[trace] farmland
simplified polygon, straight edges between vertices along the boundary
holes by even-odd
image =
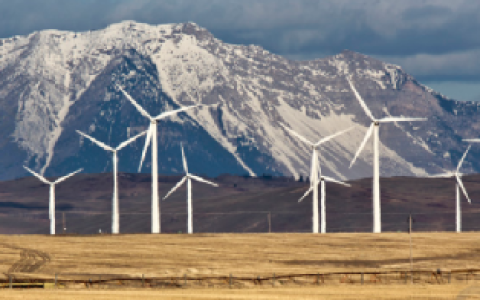
[[[180,277],[197,278],[227,276],[242,277],[271,276],[274,272],[277,277],[290,274],[310,274],[333,272],[360,272],[409,270],[409,246],[407,233],[359,234],[345,234],[320,235],[306,234],[207,234],[115,235],[56,236],[38,235],[0,235],[0,268],[5,280],[9,274],[19,279],[30,279],[34,278],[53,279],[56,274],[95,274],[118,274],[135,277]],[[469,286],[466,282],[435,284],[371,284],[337,283],[317,286],[311,284],[277,285],[272,284],[235,286],[231,290],[228,286],[203,285],[184,288],[139,288],[94,286],[88,289],[83,285],[72,288],[36,290],[5,290],[0,293],[0,299],[128,299],[139,296],[146,299],[372,299],[380,295],[382,299],[409,299],[410,295],[415,295],[416,299],[429,299],[434,296],[438,299],[454,299],[458,293]],[[480,269],[478,254],[480,250],[480,233],[413,233],[413,265],[415,270],[441,270],[447,272],[465,268]],[[477,284],[472,279],[469,284]]]
[[[19,300],[41,299],[62,300],[88,300],[92,299],[99,300],[112,300],[135,299],[139,298],[147,300],[160,299],[175,299],[179,300],[190,299],[228,299],[245,300],[256,299],[260,300],[313,299],[330,299],[334,300],[345,299],[353,300],[388,299],[426,299],[480,299],[480,289],[475,286],[458,285],[450,286],[427,286],[423,285],[411,286],[400,285],[398,286],[374,286],[366,287],[356,286],[345,288],[332,287],[300,288],[268,288],[246,289],[197,289],[157,290],[153,291],[136,289],[132,290],[39,290],[5,291],[0,293],[0,299]],[[468,297],[456,298],[463,291],[472,293]]]
[[[100,274],[121,274],[133,276],[185,276],[191,277],[212,276],[269,276],[273,273],[280,274],[295,274],[335,272],[360,272],[410,269],[408,233],[363,234],[345,234],[320,235],[306,234],[206,234],[116,235],[67,236],[21,235],[4,235],[0,237],[0,273],[5,274],[15,274],[19,276],[47,277],[51,278],[57,273]],[[450,270],[470,268],[480,269],[479,253],[480,249],[480,233],[413,233],[413,268],[420,270]]]

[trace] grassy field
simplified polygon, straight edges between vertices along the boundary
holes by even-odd
[[[186,273],[188,277],[219,276],[265,276],[297,273],[356,272],[395,270],[408,270],[410,266],[408,234],[403,233],[387,233],[383,234],[265,234],[123,235],[114,236],[106,235],[77,236],[11,235],[0,236],[0,274],[12,274],[18,278],[53,278],[55,273],[112,274],[124,274],[134,276],[182,276]],[[260,286],[249,285],[243,288],[209,287],[137,289],[127,288],[104,289],[99,286],[88,289],[80,286],[76,288],[35,290],[4,290],[0,292],[0,299],[130,299],[139,297],[146,299],[396,299],[480,299],[480,280],[448,284],[341,284],[316,286],[312,284],[285,286],[267,284]],[[437,269],[450,270],[469,268],[480,268],[480,233],[413,233],[413,255],[414,269],[433,270]],[[471,296],[457,296],[463,292]]]
[[[129,274],[135,276],[181,276],[185,274],[189,277],[210,275],[265,276],[297,273],[352,272],[364,272],[378,270],[410,270],[408,233],[362,234],[328,234],[324,235],[302,234],[206,234],[182,235],[178,234],[144,235],[102,235],[80,236],[8,235],[0,236],[0,274],[10,273],[19,276],[52,278],[55,273],[115,274]],[[413,233],[413,261],[415,269],[432,270],[439,268],[446,270],[470,268],[480,268],[480,233]]]
[[[94,299],[105,300],[142,299],[146,300],[155,299],[228,299],[243,300],[260,299],[265,300],[276,299],[280,300],[287,299],[354,299],[358,300],[381,299],[442,299],[446,300],[463,299],[480,299],[480,286],[457,285],[439,286],[431,285],[427,286],[419,285],[410,286],[400,285],[398,286],[375,286],[366,287],[356,286],[345,288],[332,287],[296,288],[229,289],[192,289],[140,290],[41,290],[4,291],[0,292],[0,299],[7,299],[14,300],[18,299],[27,300],[33,299],[76,300],[86,300]]]

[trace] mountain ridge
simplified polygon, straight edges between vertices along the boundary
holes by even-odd
[[[148,124],[115,88],[118,83],[153,114],[180,106],[196,104],[218,104],[217,108],[204,108],[180,114],[159,125],[160,171],[169,174],[180,168],[179,143],[184,142],[194,162],[211,176],[231,172],[235,174],[309,175],[309,148],[285,132],[278,124],[282,122],[312,141],[354,125],[360,128],[335,139],[321,150],[321,162],[326,174],[340,179],[365,177],[371,175],[371,145],[367,146],[356,165],[349,169],[348,164],[361,141],[368,120],[347,84],[345,76],[350,76],[375,116],[398,115],[429,118],[429,122],[385,125],[380,131],[382,176],[411,175],[423,176],[452,167],[463,151],[462,138],[471,137],[480,125],[480,119],[474,115],[478,110],[478,103],[451,100],[421,84],[399,67],[349,50],[330,57],[308,61],[292,61],[254,45],[233,45],[223,43],[205,29],[193,23],[154,25],[125,21],[99,30],[80,33],[50,30],[0,40],[0,109],[5,112],[0,119],[0,128],[6,129],[0,138],[0,165],[5,171],[0,178],[4,180],[27,175],[21,167],[23,163],[48,175],[57,175],[84,164],[86,172],[109,171],[109,160],[91,145],[86,144],[74,133],[74,129],[83,130],[105,142],[115,145]],[[144,141],[137,141],[119,162],[124,171],[135,171],[139,161],[125,158],[138,158]],[[480,162],[467,162],[465,169],[469,172],[480,170]]]

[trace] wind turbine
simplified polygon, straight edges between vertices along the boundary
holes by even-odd
[[[49,181],[45,178],[44,177],[25,166],[24,167],[25,169],[44,183],[49,185],[50,186],[49,193],[49,208],[50,230],[50,234],[55,235],[55,185],[61,182],[62,182],[70,177],[83,170],[82,168],[69,174],[59,178],[53,182]]]
[[[218,187],[218,185],[202,178],[189,173],[187,163],[182,144],[181,148],[182,154],[183,167],[186,174],[167,194],[163,199],[165,199],[182,185],[187,180],[187,195],[188,217],[187,226],[188,228],[188,234],[193,233],[192,210],[192,206],[191,185],[191,179],[201,182],[209,184],[213,186]]]
[[[300,202],[311,192],[315,190],[319,183],[321,184],[321,200],[320,204],[321,208],[321,233],[326,233],[326,191],[325,182],[331,182],[343,185],[349,187],[350,187],[350,185],[346,183],[336,180],[330,177],[320,175],[320,179],[317,182],[310,186],[310,187],[306,192],[299,200],[298,202]]]
[[[308,145],[312,148],[312,153],[310,175],[310,181],[311,187],[304,196],[299,200],[301,201],[311,191],[313,191],[313,233],[318,233],[319,231],[318,201],[318,185],[319,177],[321,177],[321,169],[318,163],[318,147],[324,143],[354,128],[354,126],[321,139],[321,140],[316,143],[313,143],[297,133],[291,129],[290,129],[281,123],[279,124],[286,130]],[[324,221],[324,218],[322,218],[322,225]],[[323,213],[323,207],[322,210]],[[324,233],[324,231],[321,232]]]
[[[114,185],[113,189],[112,210],[112,234],[119,234],[119,209],[118,196],[117,173],[117,163],[118,165],[117,152],[126,146],[134,141],[141,136],[145,135],[146,131],[141,132],[141,133],[121,143],[115,148],[113,148],[105,144],[82,132],[78,130],[76,130],[79,134],[88,139],[100,147],[107,151],[112,152],[113,158],[113,177]]]
[[[379,149],[379,129],[380,123],[411,121],[424,121],[428,119],[424,118],[398,117],[387,116],[381,119],[376,119],[371,112],[355,88],[351,81],[347,77],[347,80],[360,104],[367,115],[371,120],[371,124],[367,132],[350,165],[351,168],[373,132],[373,150],[374,154],[373,165],[373,233],[381,233],[381,215],[380,190]]]
[[[152,233],[160,233],[160,210],[158,192],[158,161],[157,138],[157,125],[158,121],[174,114],[202,105],[202,104],[193,105],[170,111],[161,113],[159,116],[153,117],[136,102],[122,87],[118,86],[120,90],[125,96],[136,108],[143,116],[150,120],[150,123],[146,138],[145,145],[142,154],[142,156],[138,171],[140,172],[145,156],[148,147],[151,141],[152,147],[151,152],[152,170],[152,200],[151,229]]]
[[[461,233],[461,206],[460,199],[461,201],[460,187],[463,193],[467,199],[470,204],[471,200],[469,197],[461,179],[462,173],[460,173],[460,169],[466,156],[468,152],[472,145],[469,145],[458,164],[456,171],[431,176],[429,177],[446,178],[456,177],[456,182],[457,180],[456,187],[456,231]],[[473,138],[472,140],[463,140],[468,141],[477,142]]]

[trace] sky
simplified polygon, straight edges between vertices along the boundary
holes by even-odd
[[[260,45],[267,50],[294,60],[308,60],[334,55],[345,49],[356,51],[400,66],[419,81],[447,96],[459,100],[480,100],[480,1],[472,0],[436,0],[432,1],[426,0],[334,0],[330,1],[296,0],[122,0],[0,0],[0,38],[22,35],[44,29],[53,29],[79,31],[101,29],[112,23],[128,20],[152,24],[194,22],[210,31],[218,38],[228,43]]]

